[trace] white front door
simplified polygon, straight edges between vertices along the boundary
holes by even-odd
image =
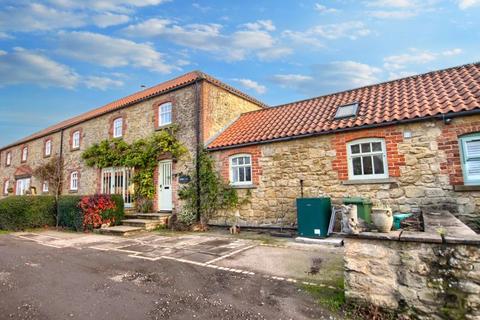
[[[173,206],[172,203],[172,161],[168,160],[169,161],[161,161],[159,164],[159,186],[158,191],[159,210],[171,211]]]
[[[30,178],[25,178],[27,179],[21,179],[17,180],[16,185],[16,195],[24,195],[29,190],[30,186]]]

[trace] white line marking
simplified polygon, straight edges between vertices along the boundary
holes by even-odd
[[[229,254],[222,256],[219,257],[209,261],[204,264],[211,264],[219,261],[234,255],[252,248],[256,246],[255,245],[251,245],[229,253]]]

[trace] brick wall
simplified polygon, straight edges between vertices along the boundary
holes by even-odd
[[[445,152],[446,156],[446,160],[441,163],[441,168],[442,172],[448,175],[450,179],[450,183],[453,185],[463,185],[464,182],[462,169],[460,156],[459,137],[471,133],[480,132],[480,121],[465,122],[459,119],[451,124],[443,126],[441,135],[442,137],[438,144],[439,149]]]
[[[336,158],[332,163],[332,168],[338,172],[338,176],[340,180],[348,180],[347,149],[347,143],[357,139],[372,138],[381,138],[385,139],[385,143],[387,150],[387,157],[389,176],[394,177],[400,176],[400,166],[405,165],[405,156],[399,153],[398,148],[398,144],[403,142],[403,134],[400,130],[389,127],[387,128],[377,128],[373,129],[340,133],[333,135],[332,144],[334,145],[336,152]]]

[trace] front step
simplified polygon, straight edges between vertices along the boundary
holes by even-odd
[[[136,215],[135,215],[137,219],[141,219],[160,220],[166,220],[166,222],[168,222],[168,218],[172,215],[164,213],[163,213],[136,213]]]
[[[123,236],[129,236],[134,235],[140,232],[144,231],[144,229],[137,227],[122,225],[118,226],[116,226],[100,229],[98,229],[100,234],[108,235]]]
[[[166,223],[168,219],[169,218],[165,219],[160,219],[156,220],[148,219],[130,219],[122,220],[122,225],[125,226],[140,228],[147,231],[155,229],[159,227],[168,224]]]

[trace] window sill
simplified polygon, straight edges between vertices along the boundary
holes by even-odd
[[[461,192],[476,191],[480,191],[480,185],[454,185],[453,188],[455,192]]]
[[[165,130],[163,129],[168,129],[174,126],[174,123],[168,123],[170,124],[161,125],[156,127],[155,130],[158,131]]]
[[[234,189],[256,189],[257,187],[255,185],[251,184],[247,185],[229,185]]]
[[[80,149],[80,147],[76,147],[78,148],[71,148],[70,151],[72,152],[81,150]]]
[[[78,190],[69,190],[69,193],[78,193]]]
[[[397,181],[395,179],[391,178],[386,178],[384,179],[377,179],[349,180],[342,181],[342,184],[345,185],[354,185],[373,184],[384,184],[397,183]]]

